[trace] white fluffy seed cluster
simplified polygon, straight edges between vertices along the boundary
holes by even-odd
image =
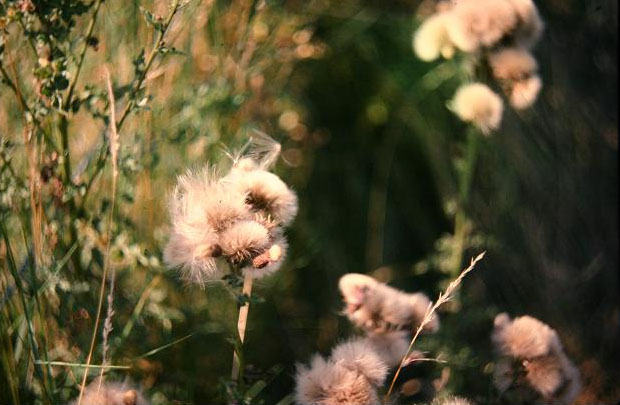
[[[377,388],[383,384],[387,375],[388,369],[387,365],[375,351],[370,343],[362,337],[342,343],[334,348],[330,356],[326,359],[319,355],[315,355],[312,359],[309,367],[298,365],[297,370],[295,395],[297,404],[312,405],[373,405],[379,403]]]
[[[351,322],[365,331],[365,335],[347,341],[336,346],[327,359],[317,354],[311,361],[310,366],[298,365],[295,394],[296,402],[301,405],[372,405],[379,404],[377,389],[383,385],[389,369],[398,365],[407,353],[412,330],[419,325],[430,303],[427,297],[420,293],[407,294],[378,282],[371,277],[360,274],[351,273],[345,275],[340,279],[339,286],[345,305],[345,313]],[[427,326],[427,331],[436,331],[440,323],[435,319]]]
[[[494,373],[494,384],[500,393],[508,393],[517,399],[532,403],[547,403],[568,404],[573,403],[581,388],[579,372],[565,354],[560,340],[555,330],[537,319],[529,316],[518,317],[513,320],[504,312],[495,317],[495,326],[492,335],[492,341],[498,357]]]
[[[287,244],[283,230],[295,217],[298,209],[297,196],[279,177],[267,170],[262,162],[250,157],[245,157],[236,160],[229,173],[222,177],[218,176],[214,169],[208,167],[200,171],[188,173],[180,177],[171,199],[169,209],[172,225],[169,241],[164,251],[164,260],[168,266],[180,269],[183,278],[202,286],[208,281],[221,277],[226,270],[225,263],[242,270],[244,274],[250,273],[256,279],[272,273],[279,269],[286,254]]]
[[[475,125],[486,135],[500,127],[503,111],[503,103],[500,97],[487,86],[481,83],[473,83],[460,86],[450,104],[451,108],[458,117],[465,122],[469,122]]]
[[[413,35],[413,49],[417,56],[424,61],[432,61],[440,57],[450,58],[458,51],[474,55],[476,59],[487,66],[512,107],[519,110],[528,108],[535,102],[542,87],[542,81],[538,73],[538,65],[530,52],[540,39],[543,31],[544,25],[536,7],[532,0],[468,0],[450,1],[446,0],[440,2],[436,13],[427,18]],[[503,111],[503,100],[487,86],[481,83],[467,84],[460,88],[450,104],[451,108],[459,118],[478,127],[487,134],[499,127]]]
[[[422,320],[430,304],[428,297],[422,293],[405,293],[377,281],[371,277],[356,273],[350,273],[342,276],[339,282],[339,288],[345,304],[344,312],[350,321],[358,327],[372,333],[383,333],[393,330],[415,330]],[[435,318],[425,327],[425,331],[436,331],[439,326],[439,321]]]
[[[139,390],[132,388],[127,384],[112,382],[100,382],[98,377],[86,387],[81,402],[82,405],[149,405]],[[78,399],[75,399],[70,405],[78,405]]]

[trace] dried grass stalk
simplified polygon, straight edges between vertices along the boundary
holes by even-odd
[[[458,277],[449,284],[445,291],[440,293],[436,302],[428,307],[425,315],[417,329],[410,343],[407,351],[403,357],[397,370],[392,380],[389,388],[383,402],[387,404],[396,382],[401,370],[408,362],[408,357],[417,339],[424,327],[432,321],[434,317],[434,314],[439,307],[450,300],[453,296],[453,294],[466,275],[474,269],[477,262],[483,258],[486,252],[482,252],[475,258],[471,260],[469,267],[462,271]]]
[[[89,352],[86,361],[86,366],[82,380],[77,405],[81,405],[82,400],[86,386],[90,364],[96,341],[97,331],[99,326],[105,291],[105,286],[110,266],[110,254],[111,238],[116,192],[116,186],[118,174],[117,165],[119,142],[116,123],[115,104],[112,85],[109,71],[106,69],[110,114],[109,126],[110,125],[109,139],[110,153],[112,159],[112,167],[113,171],[112,184],[111,206],[109,215],[107,235],[106,252],[101,284],[97,310]],[[105,344],[107,344],[107,335],[111,329],[111,317],[113,313],[111,306],[112,297],[110,296],[108,300],[110,306],[108,309],[108,315],[105,321],[106,327],[104,333]],[[111,280],[110,295],[113,290],[113,282],[114,276]],[[99,376],[102,377],[104,369],[103,367]],[[100,385],[103,378],[99,378]],[[103,361],[105,365],[105,357]]]

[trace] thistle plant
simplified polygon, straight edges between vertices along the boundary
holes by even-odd
[[[232,374],[233,380],[239,380],[243,371],[238,352],[243,345],[253,280],[269,275],[279,269],[286,255],[287,243],[283,229],[294,219],[298,209],[296,194],[278,177],[267,170],[277,159],[281,146],[264,134],[258,133],[247,155],[240,153],[234,157],[230,171],[224,176],[218,176],[214,168],[208,167],[197,173],[190,173],[180,177],[170,204],[170,212],[173,231],[164,252],[164,258],[169,266],[179,268],[184,279],[204,287],[206,282],[224,278],[233,279],[243,277],[242,292],[238,295],[239,305],[238,336],[239,345],[235,345]]]
[[[477,233],[467,212],[481,141],[495,133],[501,137],[501,124],[505,109],[504,101],[497,91],[503,92],[509,106],[516,110],[524,110],[532,107],[542,87],[536,60],[531,53],[543,34],[544,24],[535,5],[532,0],[478,0],[461,2],[439,1],[431,14],[425,17],[413,34],[412,43],[414,52],[419,59],[428,62],[444,59],[434,70],[448,69],[451,77],[455,77],[460,84],[451,100],[446,103],[448,108],[461,120],[471,126],[464,130],[465,136],[453,141],[459,153],[452,157],[456,177],[454,184],[455,194],[446,200],[446,213],[453,217],[454,232],[438,240],[437,251],[426,263],[419,263],[421,269],[431,264],[454,277],[460,269],[464,251],[470,247],[477,247],[481,238]]]
[[[346,306],[345,313],[352,322],[367,331],[366,336],[349,340],[336,346],[326,360],[318,354],[311,359],[310,366],[298,365],[296,379],[296,401],[301,405],[332,405],[343,404],[375,405],[381,403],[390,403],[390,398],[401,370],[406,366],[417,361],[434,359],[422,358],[412,350],[417,339],[423,331],[436,331],[438,327],[436,309],[454,297],[454,293],[468,273],[474,270],[475,266],[483,257],[484,252],[475,258],[432,304],[422,293],[407,294],[377,282],[370,277],[359,274],[347,274],[341,278],[339,285]],[[397,367],[383,400],[380,401],[379,391],[385,384],[389,369]],[[413,335],[409,342],[408,335],[411,331]],[[394,325],[386,330],[385,325]],[[399,330],[399,323],[405,327]],[[377,330],[377,325],[383,326]]]
[[[498,359],[494,373],[494,384],[503,400],[512,402],[547,403],[551,402],[569,404],[574,402],[581,388],[581,382],[578,370],[565,354],[560,340],[556,331],[537,319],[527,315],[518,317],[513,320],[504,312],[496,316],[494,322],[494,329],[491,337]]]

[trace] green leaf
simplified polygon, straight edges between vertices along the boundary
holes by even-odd
[[[263,380],[258,380],[247,390],[245,396],[245,400],[249,402],[257,396],[267,385],[267,383]]]
[[[276,403],[275,405],[288,405],[293,404],[294,400],[294,396],[293,394],[289,394]]]

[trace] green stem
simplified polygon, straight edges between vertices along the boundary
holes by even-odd
[[[70,150],[68,136],[68,119],[64,115],[60,117],[59,126],[58,124],[61,137],[63,158],[63,165],[66,185],[72,187],[74,184],[72,179]],[[70,245],[79,244],[78,234],[74,219],[76,219],[78,215],[77,206],[74,197],[70,197],[67,202],[71,214],[69,226]],[[78,274],[83,274],[83,270],[80,262],[79,255],[73,254],[71,257],[72,264]]]
[[[401,132],[393,128],[388,128],[387,133],[384,140],[377,150],[377,153],[374,164],[374,170],[369,195],[367,221],[366,265],[369,270],[379,267],[383,262],[383,253],[385,230],[386,208],[390,174],[395,151]]]
[[[38,52],[35,44],[31,36],[27,34],[27,29],[20,15],[18,13],[18,21],[24,32],[24,34],[27,38],[31,48],[33,51],[36,57],[38,58]]]
[[[120,132],[122,126],[129,115],[134,105],[133,97],[138,92],[145,80],[148,72],[151,68],[157,54],[172,20],[179,8],[179,0],[175,0],[172,5],[171,10],[158,33],[155,43],[146,60],[145,67],[139,76],[129,96],[129,100],[127,103],[119,120],[116,124],[117,132]],[[82,199],[82,206],[84,205],[87,197],[92,185],[104,167],[109,154],[109,150],[104,142],[92,175],[89,179],[86,186],[86,191]]]
[[[13,347],[11,339],[8,333],[2,333],[0,336],[0,345],[1,353],[0,357],[3,364],[3,368],[5,375],[5,381],[14,404],[19,405],[20,403],[18,388],[19,384],[17,376],[18,376],[16,369],[15,359]],[[11,319],[8,305],[6,305],[6,313],[3,312],[0,317],[0,330],[7,331],[10,329]]]
[[[168,29],[173,18],[179,7],[179,0],[175,0],[172,5],[171,10],[162,26],[161,30],[159,30],[154,46],[146,60],[144,69],[141,73],[136,84],[132,90],[129,101],[127,104],[119,121],[116,125],[118,132],[129,114],[133,105],[133,96],[138,92],[146,78],[147,73],[151,67],[156,55],[159,51],[159,49],[163,43],[164,36]]]
[[[5,83],[13,92],[18,100],[24,111],[24,112],[28,113],[38,130],[42,133],[45,140],[52,148],[55,152],[61,152],[53,139],[43,128],[40,122],[36,117],[24,99],[21,93],[17,88],[16,84],[11,80],[8,74],[0,61],[0,73]]]
[[[481,134],[477,129],[470,128],[467,135],[465,155],[465,162],[459,182],[459,192],[462,206],[467,205],[470,196],[471,184],[475,170],[476,162],[477,160]]]
[[[63,110],[67,110],[70,105],[80,74],[88,47],[89,39],[91,37],[97,18],[103,0],[97,0],[94,11],[88,26],[82,49],[78,58],[78,62],[76,71],[69,86],[69,89],[63,105]],[[59,127],[61,138],[63,158],[63,163],[66,182],[69,185],[73,185],[71,169],[71,161],[68,130],[68,119],[65,114],[61,114],[59,123]],[[78,240],[77,231],[73,219],[69,225],[71,244],[75,244]],[[77,213],[77,209],[75,200],[72,196],[68,201],[72,219],[76,217]],[[81,264],[77,255],[72,255],[72,262],[77,272],[82,274]]]
[[[239,308],[239,312],[237,328],[239,339],[239,344],[238,351],[234,349],[231,376],[232,380],[240,383],[238,384],[243,384],[244,361],[243,350],[243,346],[247,324],[247,320],[249,311],[249,301]],[[252,292],[253,278],[249,273],[244,276],[244,281],[242,289],[242,293],[250,297]]]
[[[45,314],[39,298],[38,292],[39,288],[36,275],[36,269],[37,263],[35,258],[31,251],[28,252],[29,267],[31,282],[31,290],[30,292],[34,299],[37,311],[38,311],[41,324],[44,324],[45,320]],[[42,339],[42,347],[43,357],[46,362],[48,361],[48,352],[47,341],[48,341],[46,328],[43,328]],[[56,391],[55,383],[52,377],[52,371],[49,365],[47,367],[47,372],[46,376],[52,393]],[[29,246],[24,230],[27,227],[23,226],[22,231],[25,245]]]
[[[455,215],[454,235],[455,245],[453,250],[452,263],[452,276],[457,275],[461,268],[463,257],[470,231],[470,227],[466,210],[469,203],[472,181],[474,175],[478,154],[480,139],[480,133],[473,128],[468,131],[465,147],[464,165],[461,169],[460,175],[458,181],[459,198],[457,211]]]
[[[104,0],[97,0],[94,11],[88,26],[86,35],[84,41],[83,47],[80,53],[78,60],[77,68],[72,80],[69,86],[69,90],[65,99],[64,108],[66,110],[70,104],[82,67],[89,44],[88,43],[93,31],[100,8]]]
[[[64,115],[60,117],[59,125],[59,129],[61,137],[61,142],[63,158],[63,164],[65,176],[65,180],[67,184],[71,185],[73,184],[72,179],[71,170],[70,151],[68,137],[68,120]]]

